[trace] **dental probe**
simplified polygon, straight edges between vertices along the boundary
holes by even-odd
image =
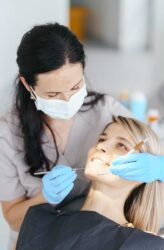
[[[122,156],[123,158],[126,157],[131,154],[135,152],[140,150],[143,145],[148,141],[148,138],[145,138],[145,139],[141,141],[134,146],[132,150],[131,150],[126,154]],[[99,175],[105,175],[109,173],[107,172],[108,173],[103,172],[105,173],[96,174]]]
[[[40,175],[44,175],[50,172],[51,171],[42,171],[38,172],[35,172],[34,175],[36,176]],[[86,168],[74,168],[72,169],[76,171],[81,170]]]

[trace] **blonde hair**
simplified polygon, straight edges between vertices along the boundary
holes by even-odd
[[[155,181],[150,183],[144,183],[138,186],[137,188],[133,189],[131,193],[125,202],[124,211],[126,217],[129,222],[133,223],[134,227],[139,229],[156,233],[159,231],[162,218],[162,211],[163,203],[162,205],[164,190],[164,184],[159,181]],[[117,123],[124,127],[134,140],[135,144],[139,142],[145,138],[148,138],[147,144],[143,145],[141,151],[151,153],[155,155],[162,155],[163,153],[159,138],[157,136],[147,125],[134,119],[118,116],[113,118],[114,123]]]

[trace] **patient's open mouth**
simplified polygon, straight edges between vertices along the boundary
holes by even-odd
[[[103,164],[104,164],[104,161],[102,159],[96,158],[92,158],[91,161],[96,163]]]
[[[92,160],[91,161],[95,163],[97,167],[98,166],[103,165],[109,167],[110,165],[110,163],[109,162],[105,162],[105,161],[99,158],[95,157],[94,157],[90,159]]]

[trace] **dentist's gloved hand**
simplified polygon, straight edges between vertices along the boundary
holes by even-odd
[[[138,181],[139,181],[147,183],[157,180],[164,181],[164,156],[157,156],[147,153],[133,153],[124,157],[120,157],[113,161],[110,170],[113,174],[118,175],[122,178],[129,180]]]
[[[76,173],[71,167],[63,165],[56,165],[51,171],[45,175],[42,179],[43,186],[42,191],[44,198],[51,204],[58,204],[70,193],[73,188],[75,179],[76,179],[77,175]]]

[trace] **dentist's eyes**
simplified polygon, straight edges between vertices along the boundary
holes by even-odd
[[[59,94],[55,93],[57,94],[49,95],[47,96],[50,98],[54,98]]]
[[[54,98],[59,97],[61,93],[59,92],[54,93],[56,92],[53,93],[48,95],[48,98]],[[81,84],[79,82],[79,84],[73,87],[70,91],[71,92],[72,90],[72,92],[77,90],[81,88]]]

